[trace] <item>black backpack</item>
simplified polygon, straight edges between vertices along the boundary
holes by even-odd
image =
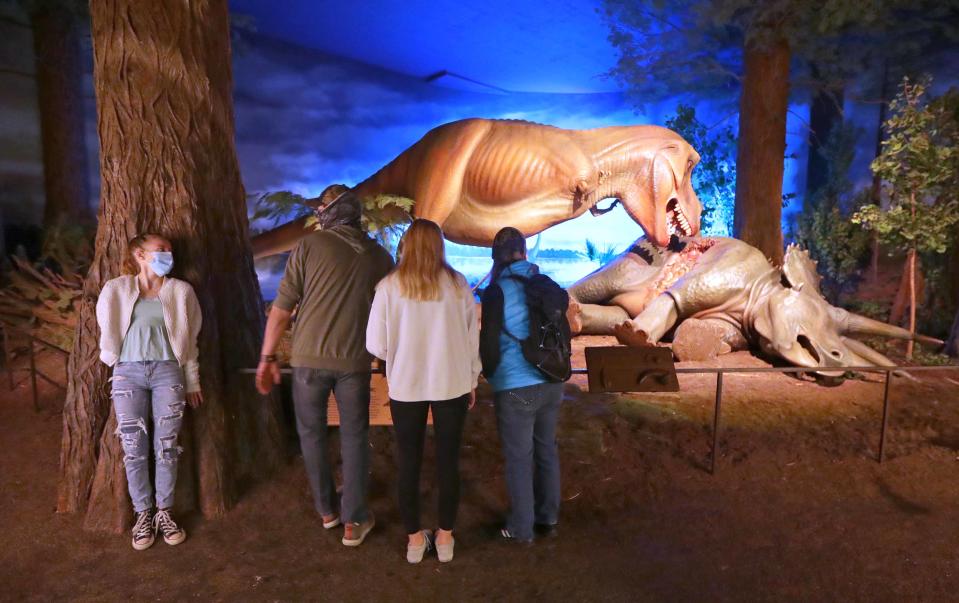
[[[511,275],[507,277],[517,281],[524,286],[529,316],[529,336],[522,340],[511,334],[503,324],[503,332],[519,343],[525,359],[535,367],[551,382],[565,382],[571,377],[571,332],[566,313],[569,305],[569,294],[547,275],[536,274],[530,277]]]

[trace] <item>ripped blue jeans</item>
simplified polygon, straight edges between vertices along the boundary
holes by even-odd
[[[155,461],[156,507],[169,508],[173,506],[178,458],[182,450],[177,441],[182,424],[186,404],[183,372],[177,361],[119,362],[114,369],[111,392],[118,425],[116,434],[120,437],[124,453],[124,462],[129,492],[135,511],[139,512],[154,507],[154,490],[150,475],[151,440]]]

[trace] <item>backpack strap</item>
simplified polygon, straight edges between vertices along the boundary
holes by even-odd
[[[525,289],[530,280],[528,277],[513,274],[509,274],[504,277],[515,281],[519,283],[523,286],[524,295],[526,294]],[[502,325],[502,332],[515,341],[521,343],[524,341],[511,333],[507,328],[505,318]]]

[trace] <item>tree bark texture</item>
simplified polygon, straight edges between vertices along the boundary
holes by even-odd
[[[109,397],[108,369],[98,361],[98,330],[94,313],[96,298],[104,282],[120,274],[128,240],[140,232],[159,233],[173,242],[176,266],[173,275],[192,283],[204,312],[199,348],[204,405],[189,412],[179,439],[185,451],[180,458],[177,491],[177,510],[197,508],[209,517],[224,514],[245,484],[271,471],[282,458],[283,440],[277,400],[257,395],[249,378],[238,375],[237,368],[255,366],[265,316],[249,243],[245,198],[235,152],[227,0],[187,0],[159,3],[130,0],[95,0],[91,1],[102,191],[93,263],[85,281],[75,345],[70,359],[68,393],[65,407],[58,510],[64,512],[86,511],[85,527],[115,531],[122,529],[130,513],[119,443]]]
[[[43,225],[48,228],[56,225],[61,221],[90,224],[93,218],[90,203],[90,188],[87,179],[87,155],[84,136],[83,91],[83,68],[78,17],[69,9],[52,2],[43,2],[31,15],[33,31],[44,176],[45,199]]]
[[[781,222],[786,123],[788,103],[790,50],[785,40],[760,47],[747,43],[744,54],[744,72],[740,102],[739,132],[734,227],[735,236],[756,247],[778,266],[783,262],[783,239]]]

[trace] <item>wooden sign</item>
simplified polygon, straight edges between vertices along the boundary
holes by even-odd
[[[588,375],[589,391],[597,393],[610,392],[678,392],[679,386],[671,350],[664,347],[641,347],[612,346],[608,347],[585,347],[585,353]]]
[[[385,376],[381,374],[373,374],[371,378],[370,421],[370,426],[392,426],[392,418],[390,409],[387,382]],[[331,393],[328,405],[328,426],[338,426],[340,422],[335,396]],[[432,414],[430,411],[427,418],[427,423],[432,425]]]

